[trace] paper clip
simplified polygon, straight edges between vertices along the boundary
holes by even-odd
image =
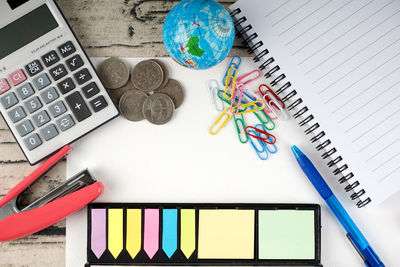
[[[243,84],[239,84],[239,86],[238,87],[234,89],[233,96],[231,100],[231,107],[230,111],[236,115],[237,115],[240,109],[241,108],[239,108],[242,102],[243,90],[244,92]],[[236,102],[237,96],[237,94],[239,94],[237,102],[238,103],[237,106],[234,106]],[[234,108],[234,107],[238,107],[235,109],[236,111],[235,113]]]
[[[248,133],[247,133],[249,136],[249,140],[251,145],[254,149],[256,153],[261,160],[267,160],[268,158],[268,154],[266,150],[265,149],[264,145],[262,144],[263,142],[256,138],[257,140],[258,145],[262,148],[260,149],[259,149],[253,140],[252,137],[257,136],[257,133],[253,130],[249,130],[250,134]],[[266,156],[263,157],[263,156],[264,152]]]
[[[248,142],[248,136],[245,131],[246,125],[245,123],[243,114],[239,114],[241,115],[234,115],[234,120],[235,124],[239,139],[240,142],[244,144]]]
[[[214,80],[209,80],[209,82],[208,84],[211,101],[214,106],[216,110],[222,112],[224,109],[224,105],[222,100],[217,97],[219,89],[219,86],[217,81],[213,79]]]
[[[269,153],[274,154],[276,153],[278,149],[277,148],[274,142],[273,144],[270,143],[262,142],[265,148]],[[255,128],[260,129],[266,132],[268,132],[262,124],[257,124],[255,127]],[[273,141],[271,137],[269,137],[269,141],[271,142]],[[257,133],[256,133],[260,138],[261,136],[261,134]],[[272,147],[272,149],[269,148]]]
[[[217,119],[212,125],[209,130],[209,133],[212,135],[216,135],[228,122],[232,117],[233,115],[232,113],[228,113],[230,107],[227,107],[220,115]],[[213,130],[216,125],[217,125],[220,124],[220,125],[214,132]],[[225,120],[224,118],[225,116]]]
[[[252,126],[248,126],[245,128],[246,134],[266,143],[270,144],[274,144],[276,141],[276,137],[273,135],[263,130],[258,129]],[[251,130],[252,130],[261,134],[259,135],[253,135],[251,134]],[[262,136],[264,135],[265,137]]]
[[[265,101],[268,102],[269,102],[273,99],[275,99],[274,103],[271,103],[276,107],[274,108],[280,109],[281,106],[283,110],[285,107],[285,105],[283,101],[267,86],[268,85],[262,84],[259,87],[259,92]],[[263,87],[267,88],[266,89],[263,93],[262,88]],[[279,102],[280,105],[275,105],[276,102]],[[267,99],[264,98],[268,93]]]
[[[241,63],[241,58],[238,56],[234,56],[230,62],[228,66],[227,70],[222,80],[222,83],[225,87],[226,85],[227,80],[226,80],[230,67],[234,66],[236,68],[236,72],[237,71]],[[229,87],[232,81],[232,79],[231,78],[228,85]],[[235,60],[237,61],[235,64]]]
[[[231,105],[231,102],[227,100],[227,99],[223,97],[224,93],[224,91],[220,90],[219,90],[217,94],[218,98],[222,101],[223,101],[229,105]],[[239,111],[244,111],[248,108],[247,107],[243,108],[243,105],[241,105]],[[248,103],[242,100],[241,101],[242,104],[246,104]],[[228,93],[226,94],[230,97],[232,96]],[[238,100],[236,97],[236,101]]]
[[[282,101],[279,102],[274,99],[272,95],[269,94],[271,93],[267,93],[263,98],[269,111],[268,113],[272,113],[275,117],[271,117],[271,119],[281,119],[285,121],[288,120],[289,117],[283,106],[281,104]]]
[[[276,126],[272,119],[268,116],[264,110],[262,110],[260,111],[254,112],[254,114],[264,127],[268,130],[272,131],[275,127]],[[263,103],[265,104],[264,101]]]
[[[264,109],[265,107],[265,103],[262,101],[258,100],[256,101],[247,103],[240,106],[240,108],[245,109],[237,111],[237,106],[233,107],[234,114],[242,114],[253,113]],[[253,107],[248,110],[249,107]]]
[[[227,91],[230,85],[232,89],[236,87],[236,82],[237,70],[235,66],[230,66],[228,70],[226,76],[225,81],[224,98],[228,99],[226,100],[231,100],[232,96],[228,97],[227,96]],[[230,83],[228,83],[229,78],[230,79],[232,79]]]
[[[236,82],[237,84],[241,84],[245,85],[248,84],[253,81],[259,78],[261,74],[262,73],[258,70],[255,70],[240,76],[240,77],[237,78]],[[246,77],[248,79],[244,81],[243,81]]]

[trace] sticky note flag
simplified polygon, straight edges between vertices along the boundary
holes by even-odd
[[[106,210],[104,209],[92,209],[91,212],[91,249],[97,258],[99,259],[102,255],[106,249]]]
[[[168,257],[171,258],[171,257],[177,249],[177,227],[177,209],[164,209],[163,212],[163,224],[162,231],[163,231],[162,238],[162,248]]]
[[[188,260],[193,253],[195,249],[195,241],[196,243],[195,236],[195,210],[193,209],[182,209],[181,212],[181,250]]]
[[[144,250],[149,257],[151,260],[159,249],[159,210],[157,209],[145,209],[144,236]]]
[[[134,259],[141,249],[141,229],[142,225],[141,220],[142,220],[141,215],[142,214],[140,209],[128,209],[127,212],[127,222],[126,243],[126,249],[130,255],[132,259]]]
[[[123,248],[123,209],[109,209],[108,212],[108,249],[116,260],[117,256],[118,257],[121,252]]]

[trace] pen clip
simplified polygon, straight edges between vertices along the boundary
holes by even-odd
[[[348,232],[346,235],[346,236],[349,240],[350,242],[356,250],[364,262],[367,266],[370,266],[368,262],[361,252],[356,245],[356,244],[352,237]]]

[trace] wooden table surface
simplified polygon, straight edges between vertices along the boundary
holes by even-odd
[[[106,57],[110,56],[129,57],[159,57],[168,56],[162,41],[162,25],[165,18],[170,9],[180,1],[170,0],[56,0],[60,7],[90,57]],[[0,266],[65,266],[65,220],[51,227],[31,236],[10,242],[0,243]],[[0,117],[0,198],[35,168],[29,165],[3,120]],[[28,202],[49,191],[65,179],[65,162],[61,162],[48,173],[24,195],[24,201]],[[244,56],[247,52],[237,39],[231,54]],[[219,1],[226,7],[236,1],[234,0]]]

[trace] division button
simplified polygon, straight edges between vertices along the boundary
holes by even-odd
[[[32,134],[32,135],[25,139],[24,138],[24,143],[25,143],[27,147],[30,151],[36,148],[42,144],[42,142],[38,134]]]
[[[61,131],[65,131],[69,129],[75,125],[74,121],[70,115],[66,115],[61,118],[57,120],[57,123],[58,127]]]
[[[92,77],[89,72],[87,68],[83,69],[74,74],[74,76],[79,85],[81,85],[89,81]]]
[[[42,129],[40,131],[41,136],[47,141],[48,141],[53,138],[59,134],[57,129],[56,128],[54,124],[51,124]]]
[[[77,120],[80,122],[91,116],[91,113],[79,92],[75,92],[66,97],[66,100],[70,108],[73,112]]]

